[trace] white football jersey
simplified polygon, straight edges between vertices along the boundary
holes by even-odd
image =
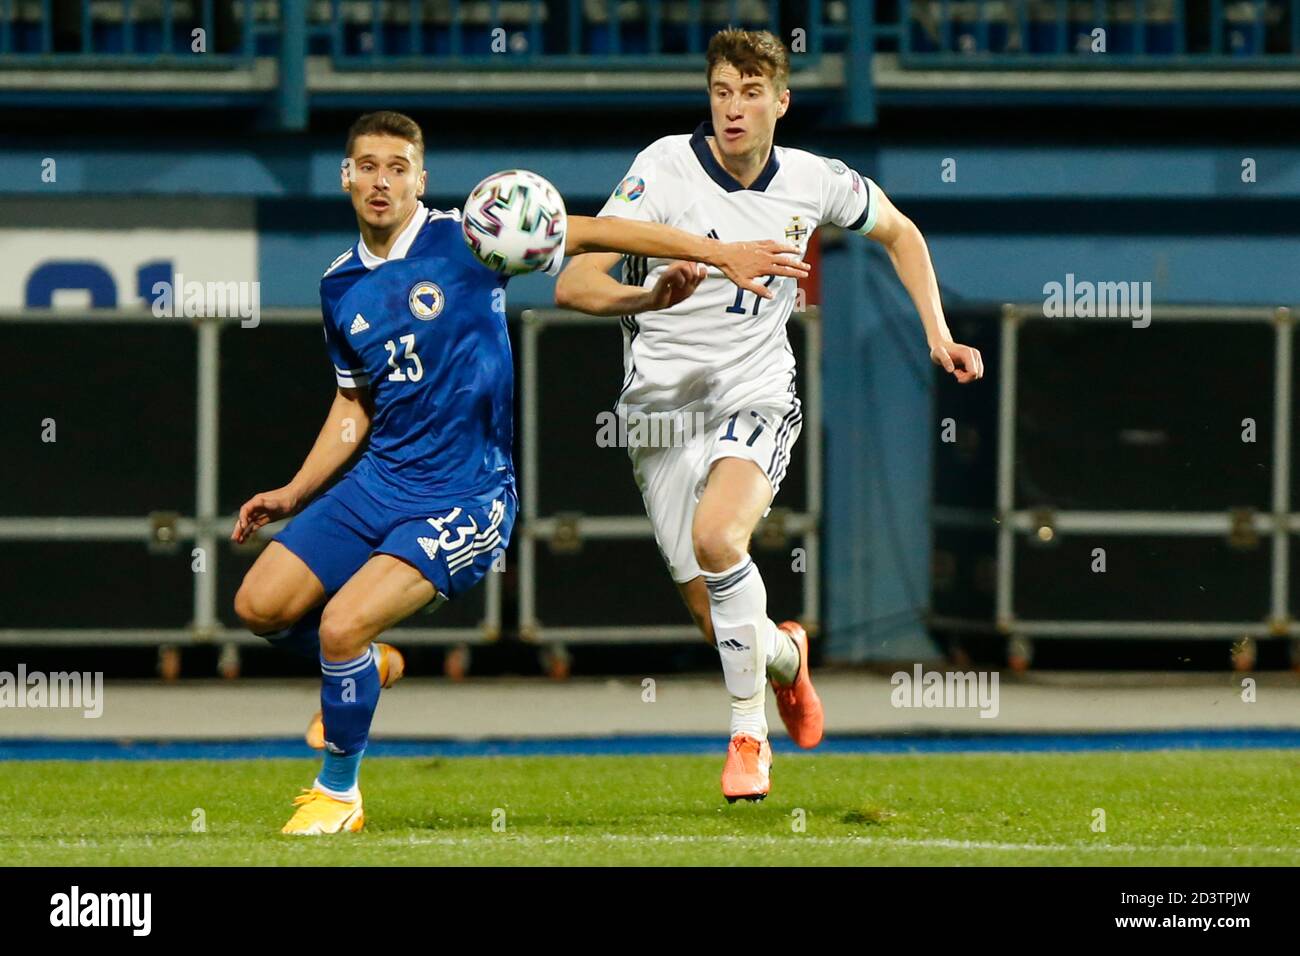
[[[792,401],[796,364],[785,329],[796,302],[797,280],[788,276],[767,279],[775,297],[766,301],[730,282],[717,268],[709,267],[708,275],[693,295],[670,309],[624,317],[624,385],[617,404],[628,412],[705,414],[710,421],[758,404]],[[804,252],[814,229],[826,222],[866,234],[875,226],[880,192],[874,183],[841,163],[802,150],[774,146],[766,166],[752,185],[743,188],[716,160],[705,137],[713,136],[712,124],[706,121],[691,135],[666,136],[642,151],[598,215],[658,222],[726,242],[770,239],[789,242]],[[672,260],[625,256],[622,282],[649,288]]]

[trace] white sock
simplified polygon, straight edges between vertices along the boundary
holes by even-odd
[[[703,572],[708,590],[712,624],[727,688],[731,696],[731,734],[746,733],[761,739],[767,736],[765,708],[767,666],[773,655],[775,627],[766,615],[766,591],[761,576],[747,554],[736,565],[721,572]]]
[[[766,686],[764,685],[749,699],[731,696],[730,737],[743,733],[760,740],[767,740],[768,730],[765,708],[766,702]]]
[[[798,648],[791,636],[779,628],[766,616],[766,591],[760,573],[747,554],[741,561],[728,570],[716,573],[702,572],[709,590],[711,614],[716,618],[721,610],[722,615],[740,616],[756,614],[755,627],[759,634],[766,674],[783,684],[790,684],[797,674],[800,662]]]
[[[355,785],[349,790],[345,792],[336,791],[325,787],[318,778],[314,781],[313,788],[337,800],[348,802],[355,802],[360,799],[360,795],[359,786]]]
[[[767,662],[767,675],[784,685],[791,684],[797,675],[800,663],[799,650],[792,637],[785,631],[773,625],[773,648]]]

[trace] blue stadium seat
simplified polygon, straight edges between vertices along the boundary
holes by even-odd
[[[16,23],[13,28],[12,39],[14,53],[41,53],[41,34],[39,24],[31,23]]]
[[[1092,31],[1099,27],[1106,31],[1106,52],[1113,54],[1132,54],[1138,52],[1137,39],[1141,30],[1144,53],[1155,55],[1173,54],[1176,50],[1177,31],[1172,0],[1148,0],[1144,7],[1145,25],[1137,24],[1137,8],[1133,0],[1112,0],[1101,7],[1101,20],[1097,15],[1097,5],[1089,2],[1073,3],[1069,9],[1071,49],[1078,54],[1091,54]]]
[[[650,36],[645,24],[638,22],[621,22],[619,26],[619,52],[623,54],[646,54],[650,52]],[[588,23],[584,29],[585,38],[584,51],[596,55],[608,55],[613,51],[608,23]],[[685,47],[685,32],[683,29],[680,42],[683,50]]]
[[[1264,53],[1263,42],[1267,20],[1275,18],[1269,14],[1280,14],[1281,10],[1277,7],[1260,9],[1250,2],[1241,2],[1225,5],[1224,16],[1223,51],[1231,57],[1255,56]]]
[[[712,34],[728,26],[758,29],[768,29],[768,4],[763,0],[737,0],[737,15],[734,21],[730,18],[730,5],[724,0],[704,0],[699,4],[700,34],[700,50],[704,47]],[[651,17],[648,3],[641,0],[618,0],[619,52],[629,54],[648,54],[651,50]],[[659,4],[659,53],[680,54],[689,52],[692,30],[691,5],[683,0],[668,0]],[[612,51],[609,28],[611,0],[585,0],[582,4],[583,30],[583,52],[599,55],[609,55]]]
[[[128,6],[120,0],[89,0],[90,36],[84,51],[97,56],[161,54],[164,49],[164,0],[135,0]],[[10,28],[10,47],[13,54],[38,54],[42,52],[42,19],[44,11],[40,0],[10,0],[13,12]],[[171,7],[172,54],[180,56],[191,56],[192,30],[201,25],[201,0],[173,0]],[[75,57],[83,52],[81,19],[78,15],[65,22],[56,20],[52,36],[56,55]],[[263,23],[274,24],[279,14],[276,0],[251,0],[254,4],[254,15]],[[235,0],[233,8],[236,26],[233,36],[241,38],[244,28],[244,0]],[[214,2],[214,31],[220,28],[217,16],[223,8]],[[208,53],[214,52],[215,37],[208,37]],[[225,22],[227,34],[231,22],[228,17]]]
[[[124,33],[123,25],[119,22],[93,21],[91,49],[94,53],[119,54],[125,52]]]
[[[1094,29],[1105,28],[1108,54],[1170,56],[1184,46],[1189,54],[1207,54],[1211,29],[1218,36],[1224,59],[1261,57],[1273,53],[1295,56],[1290,21],[1294,0],[1224,0],[1220,23],[1207,24],[1208,0],[1185,0],[1192,23],[1184,45],[1176,0],[1142,0],[1143,22],[1137,20],[1139,0],[910,0],[908,21],[896,35],[908,39],[912,52],[959,55],[1020,54],[1042,60],[1090,56]],[[576,37],[580,52],[596,57],[649,55],[653,48],[668,56],[688,53],[695,39],[699,50],[713,32],[728,25],[767,29],[774,6],[766,0],[661,0],[580,0],[572,5],[580,21],[569,23],[569,0],[462,0],[457,6],[461,57],[490,59],[496,27],[504,27],[510,53],[569,53],[570,36]],[[331,55],[336,34],[346,58],[451,56],[453,0],[308,0],[308,54]],[[239,55],[244,51],[245,11],[251,9],[256,25],[250,45],[257,56],[274,56],[280,51],[280,0],[214,0],[214,27],[226,43],[238,42],[238,49],[219,51]],[[110,56],[128,51],[123,0],[87,0],[92,16],[90,53]],[[155,56],[164,50],[163,0],[130,0],[130,53]],[[42,0],[8,0],[13,15],[8,30],[10,52],[16,56],[42,53]],[[191,30],[201,22],[202,0],[175,0],[170,6],[172,54],[191,57]],[[841,0],[823,0],[823,49],[844,49],[848,33],[848,6]],[[55,40],[60,53],[79,54],[80,20],[60,24]],[[878,4],[878,51],[895,48],[895,35],[889,28],[892,3]],[[609,33],[614,3],[617,7],[617,43]],[[232,31],[230,18],[220,13],[233,9],[237,25]],[[208,53],[217,52],[217,37],[209,37]]]
[[[340,6],[342,52],[344,56],[370,57],[375,49],[376,28],[380,31],[382,56],[407,57],[414,55],[452,56],[452,9],[449,0],[422,0],[415,7],[419,45],[413,44],[411,29],[412,6],[407,0],[387,0],[379,6],[379,25],[374,22],[375,9],[369,0],[345,0]],[[505,28],[507,48],[514,53],[535,52],[529,26],[534,5],[526,2],[503,3],[498,8],[498,19],[492,19],[492,5],[484,0],[465,0],[459,5],[460,39],[459,56],[487,58],[493,54],[494,29]],[[312,52],[332,51],[330,3],[318,2],[312,8],[312,21],[319,25],[311,42]],[[547,20],[546,6],[537,6],[540,25]]]
[[[1064,41],[1060,38],[1058,9],[1057,4],[1050,2],[1031,2],[1028,7],[1027,18],[1027,35],[1025,48],[1027,52],[1034,54],[1068,53],[1072,49],[1068,29]]]
[[[916,52],[940,52],[969,54],[1006,52],[1011,47],[1012,29],[1012,14],[1007,4],[1001,0],[982,2],[975,0],[958,0],[947,5],[950,25],[946,41],[943,28],[943,5],[936,0],[922,0],[913,3],[910,30],[911,49]],[[981,19],[986,23],[981,29]]]

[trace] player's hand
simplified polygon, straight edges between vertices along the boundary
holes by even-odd
[[[287,486],[275,490],[255,495],[242,505],[230,539],[238,543],[243,543],[258,530],[270,522],[295,514],[301,503],[298,495]]]
[[[798,260],[799,251],[797,247],[771,240],[763,240],[756,242],[723,243],[713,263],[736,285],[765,299],[771,299],[774,293],[759,280],[763,277],[778,276],[805,278],[810,270],[808,263]]]
[[[666,268],[659,276],[650,293],[650,303],[646,311],[658,311],[676,305],[693,294],[707,275],[707,269],[703,264],[689,261],[676,261]]]
[[[968,346],[949,341],[935,345],[931,350],[931,358],[934,363],[944,368],[946,372],[954,375],[960,383],[964,384],[982,378],[984,371],[982,358],[978,350]]]

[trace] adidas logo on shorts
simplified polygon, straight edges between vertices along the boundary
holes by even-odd
[[[360,332],[368,330],[370,327],[361,314],[357,313],[350,328],[350,335],[354,335]]]

